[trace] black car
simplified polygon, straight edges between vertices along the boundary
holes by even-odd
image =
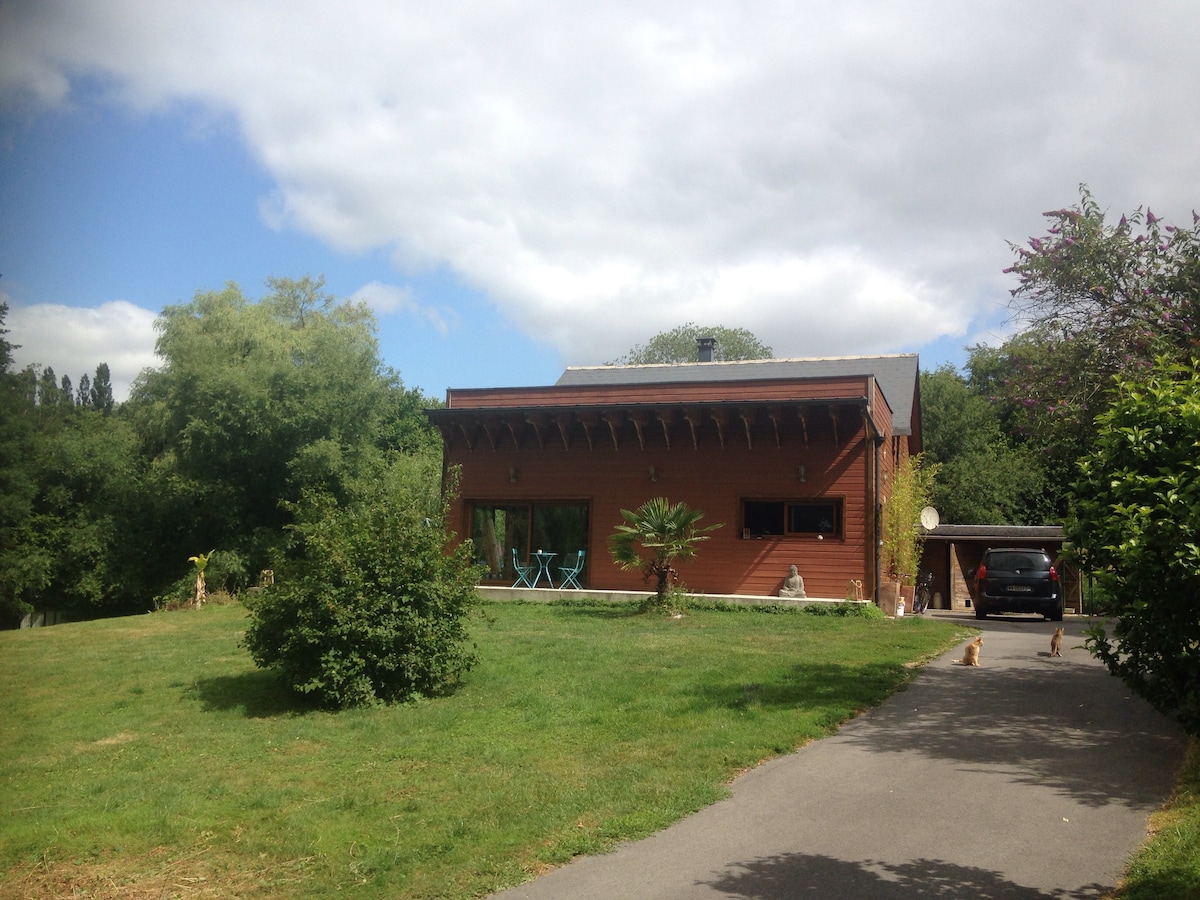
[[[1025,548],[994,548],[986,551],[976,573],[977,592],[974,601],[976,617],[982,619],[989,614],[1002,612],[1039,613],[1049,620],[1059,621],[1063,620],[1063,605],[1057,571],[1049,555],[1041,549]]]

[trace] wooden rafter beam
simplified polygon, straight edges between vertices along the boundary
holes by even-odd
[[[674,410],[663,408],[656,409],[656,416],[662,427],[662,430],[667,450],[669,451],[671,443],[670,438],[670,429],[674,419]]]
[[[468,423],[461,420],[458,423],[459,429],[463,437],[465,445],[469,451],[473,451],[474,447],[471,431]]]
[[[594,450],[594,443],[593,432],[598,423],[598,416],[594,413],[581,413],[577,417],[584,431],[589,450]]]
[[[703,410],[694,408],[689,408],[684,411],[684,419],[688,422],[694,451],[698,449],[698,432],[703,420]]]
[[[728,410],[718,407],[711,410],[710,414],[716,426],[721,450],[725,449],[725,430],[728,424],[729,415]]]
[[[619,430],[623,422],[623,415],[619,412],[607,412],[601,415],[603,420],[609,426],[609,430],[613,441],[614,450],[619,450]]]
[[[516,449],[520,449],[520,439],[518,435],[518,428],[524,425],[523,420],[515,420],[510,418],[505,420],[505,423],[511,436]]]
[[[492,426],[499,425],[499,423],[495,423],[484,420],[476,420],[475,424],[481,427],[489,443],[490,448],[495,451],[497,447],[497,436]]]
[[[629,418],[633,425],[638,439],[640,449],[645,451],[645,428],[648,423],[648,418],[646,413],[641,411],[630,414]]]
[[[783,416],[783,411],[781,407],[774,406],[769,408],[768,415],[773,425],[776,444],[777,449],[781,447],[780,430],[780,423]]]
[[[545,451],[544,429],[548,428],[548,421],[546,416],[542,415],[526,415],[525,420],[533,429],[538,443],[539,449]]]
[[[753,450],[752,435],[752,428],[756,419],[756,415],[754,409],[740,408],[738,414],[744,425],[745,433],[748,449]]]
[[[555,421],[565,450],[570,450],[570,429],[572,418],[569,413],[564,413],[556,416]]]

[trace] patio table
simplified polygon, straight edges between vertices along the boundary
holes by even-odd
[[[532,559],[536,562],[538,569],[533,580],[533,587],[537,586],[543,574],[551,587],[555,587],[554,586],[550,572],[550,565],[552,561],[557,555],[557,553],[538,550],[530,554]]]

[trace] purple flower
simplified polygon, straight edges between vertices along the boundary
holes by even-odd
[[[1147,207],[1146,220],[1147,225],[1152,225],[1159,221],[1160,221],[1160,217],[1155,216],[1149,208]]]

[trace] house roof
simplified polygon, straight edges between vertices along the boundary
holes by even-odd
[[[869,375],[874,377],[892,409],[893,432],[898,435],[911,435],[918,388],[918,356],[913,353],[870,357],[795,358],[674,364],[568,367],[556,383],[561,386],[608,385],[784,379],[806,379]]]

